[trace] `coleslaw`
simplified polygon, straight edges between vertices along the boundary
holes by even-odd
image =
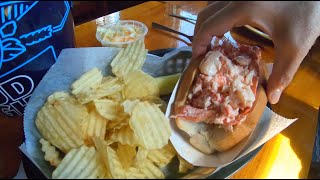
[[[135,41],[138,37],[144,33],[143,29],[133,24],[120,24],[120,22],[119,22],[114,25],[115,26],[103,27],[99,26],[97,29],[97,33],[103,41],[110,42],[128,42]]]

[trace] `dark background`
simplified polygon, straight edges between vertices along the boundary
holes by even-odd
[[[74,20],[74,22],[75,26],[90,21],[99,17],[104,16],[121,10],[143,3],[148,1],[72,1],[73,5],[72,9],[72,13]]]

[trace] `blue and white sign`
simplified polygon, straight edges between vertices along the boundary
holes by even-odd
[[[70,13],[70,3],[66,1],[0,1],[0,112],[8,116],[22,116],[24,108],[35,87],[39,82],[43,76],[56,60],[62,49],[74,46],[73,20]]]

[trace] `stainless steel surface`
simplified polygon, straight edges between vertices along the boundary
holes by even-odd
[[[179,15],[173,14],[169,14],[169,16],[183,20],[193,24],[197,24],[195,23],[196,21],[196,19],[186,17]]]
[[[158,29],[169,32],[184,36],[185,37],[189,39],[191,43],[193,40],[193,36],[190,36],[181,32],[175,30],[170,28],[154,22],[152,22],[152,27],[156,29]]]
[[[265,33],[258,29],[254,27],[249,25],[247,25],[243,26],[252,32],[262,37],[271,41],[272,41],[270,37]],[[196,21],[196,19],[191,18],[180,15],[174,14],[170,13],[172,14],[169,14],[169,16],[183,20],[184,20],[190,23],[195,24]],[[194,20],[195,22],[193,22]]]

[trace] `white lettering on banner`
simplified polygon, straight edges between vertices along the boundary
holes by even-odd
[[[0,84],[0,99],[4,102],[0,102],[0,108],[3,113],[9,116],[13,116],[13,113],[17,115],[22,116],[23,112],[19,111],[21,110],[26,106],[28,98],[30,97],[32,92],[34,88],[34,83],[32,79],[28,76],[24,75],[19,75],[1,83]],[[10,101],[10,104],[7,103]]]
[[[24,92],[24,88],[23,87],[20,83],[15,82],[11,84],[11,85],[15,90],[18,94],[22,94]],[[19,86],[20,87],[20,91],[16,88]]]

